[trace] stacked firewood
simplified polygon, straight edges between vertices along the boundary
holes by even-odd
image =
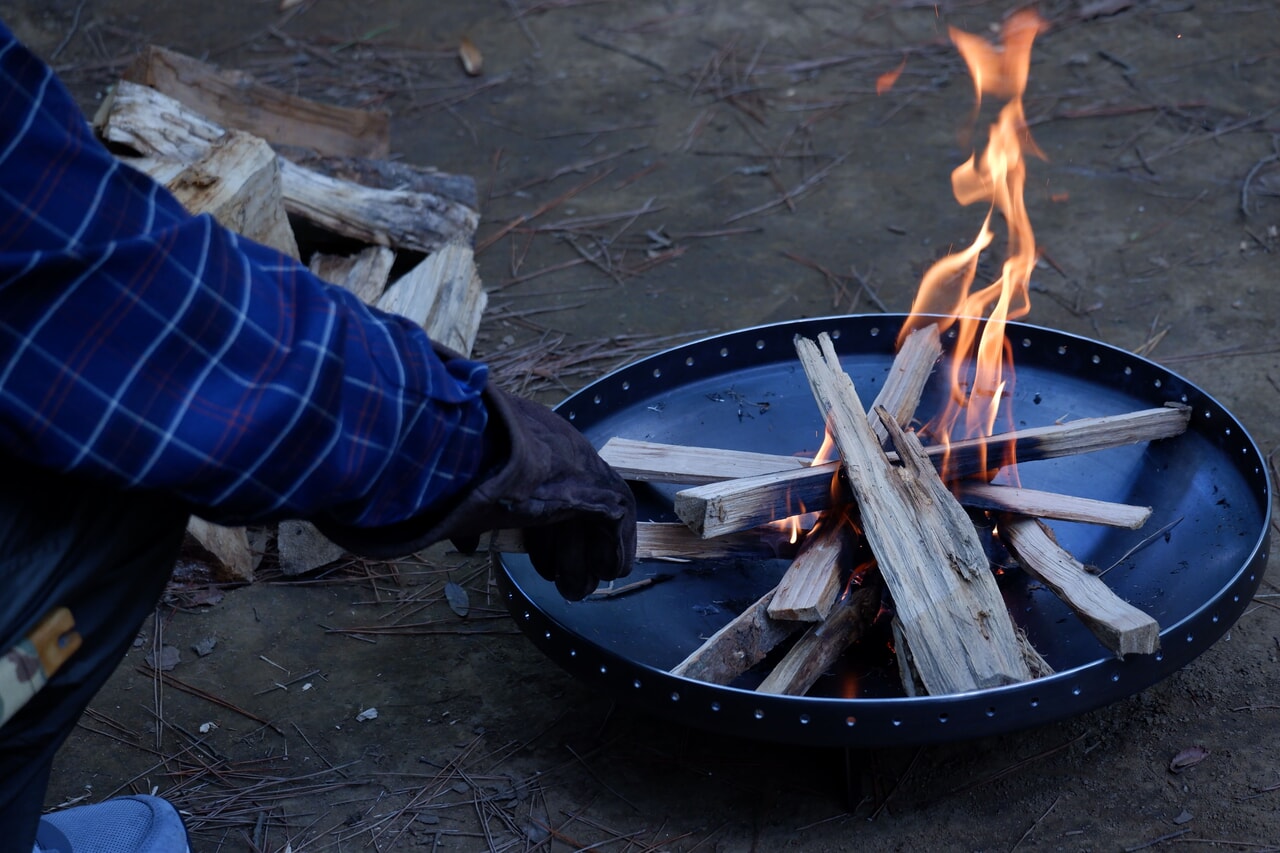
[[[210,213],[225,227],[305,262],[316,276],[352,291],[367,303],[403,315],[424,327],[433,339],[467,355],[471,351],[487,300],[476,267],[472,248],[479,217],[474,180],[390,160],[389,115],[384,111],[350,109],[308,100],[262,85],[243,73],[225,71],[163,48],[152,47],[138,57],[111,91],[94,118],[94,128],[120,159],[166,186],[192,213]],[[249,582],[273,533],[284,571],[294,575],[340,559],[343,551],[325,540],[312,525],[291,521],[272,531],[223,528],[193,517],[188,531],[218,559],[223,578]]]

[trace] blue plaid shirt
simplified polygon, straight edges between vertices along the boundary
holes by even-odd
[[[207,215],[191,217],[161,186],[121,163],[98,143],[73,100],[47,67],[0,24],[0,450],[56,471],[76,473],[130,489],[161,490],[187,502],[203,517],[231,525],[301,516],[366,527],[398,522],[446,502],[476,477],[484,452],[486,366],[467,360],[440,360],[423,330],[409,321],[369,308],[348,292],[318,280],[294,260],[225,230]]]

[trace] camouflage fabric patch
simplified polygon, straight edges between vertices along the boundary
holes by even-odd
[[[0,657],[0,726],[8,721],[37,692],[45,685],[46,677],[39,656],[30,640],[25,639]]]

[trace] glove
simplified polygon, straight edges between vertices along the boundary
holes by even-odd
[[[490,386],[483,394],[488,411],[492,458],[503,460],[495,469],[481,474],[463,498],[442,513],[429,513],[389,526],[367,529],[316,522],[322,532],[337,544],[353,552],[376,557],[402,556],[448,538],[462,551],[474,550],[483,531],[523,527],[526,552],[539,575],[553,582],[566,599],[578,601],[594,590],[600,581],[628,575],[634,561],[636,542],[635,500],[628,486],[573,425],[543,405],[519,398]]]

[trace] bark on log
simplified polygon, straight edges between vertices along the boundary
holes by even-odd
[[[892,466],[870,428],[851,379],[841,369],[829,336],[822,334],[818,343],[798,337],[795,345],[819,406],[839,448],[843,466],[858,504],[866,537],[890,592],[926,690],[935,695],[967,692],[1030,680],[1031,673],[971,522],[946,488],[914,435],[904,433],[887,413],[883,420],[904,464]]]
[[[459,238],[468,243],[472,242],[478,223],[478,213],[473,209],[435,195],[404,190],[375,189],[329,177],[281,158],[281,168],[286,204],[291,214],[307,219],[336,234],[372,244],[427,253],[434,252],[452,240]]]
[[[1058,544],[1050,529],[1036,519],[1002,514],[999,523],[1000,538],[1027,572],[1041,581],[1074,610],[1104,646],[1120,657],[1130,653],[1151,654],[1159,649],[1159,626],[1156,620],[1122,599],[1099,577],[1088,572],[1078,560]]]
[[[258,82],[244,72],[221,69],[180,53],[157,46],[150,46],[142,52],[124,72],[123,79],[160,91],[222,126],[241,129],[275,144],[301,146],[329,156],[384,158],[390,154],[389,130],[391,114],[384,110],[353,109],[312,101]]]
[[[676,515],[702,536],[709,537],[762,524],[800,511],[797,507],[801,500],[809,511],[824,509],[830,504],[830,480],[839,470],[840,462],[829,463],[690,487],[676,493],[675,504]],[[1188,407],[1172,403],[1164,407],[1104,417],[1088,418],[1063,424],[1019,430],[994,436],[989,440],[995,447],[1015,443],[1019,464],[1095,451],[1181,435],[1185,430],[1191,413]],[[977,475],[977,439],[952,443],[951,450],[962,463],[959,475]],[[936,466],[946,449],[934,445],[924,450]],[[886,454],[891,461],[897,461],[896,453]],[[993,458],[1003,451],[991,450]]]
[[[434,194],[370,188],[327,176],[279,158],[282,189],[288,213],[309,220],[334,233],[369,243],[430,253],[456,238],[472,241],[479,218],[474,209]],[[225,134],[227,130],[159,91],[127,81],[120,81],[98,111],[94,124],[107,142],[127,147],[144,156],[165,158],[187,163],[200,159],[208,148]]]
[[[858,588],[850,594],[848,600],[839,602],[824,621],[811,627],[802,635],[757,688],[757,692],[796,695],[803,695],[810,689],[827,668],[833,665],[845,650],[859,639],[873,623],[880,609],[881,592],[879,584]]]

